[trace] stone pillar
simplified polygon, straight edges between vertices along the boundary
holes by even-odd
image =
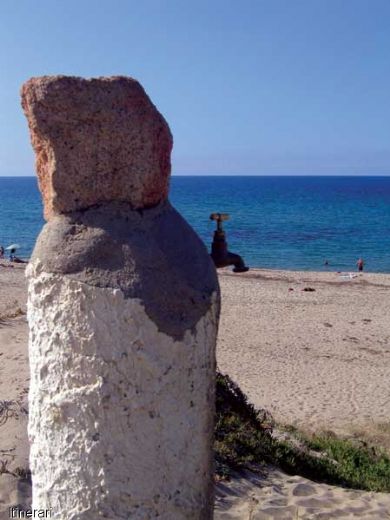
[[[122,77],[90,79],[56,76],[33,78],[22,86],[22,106],[28,119],[46,220],[27,270],[31,377],[29,430],[33,487],[33,508],[52,509],[52,518],[64,520],[126,519],[207,520],[213,517],[212,447],[214,404],[215,348],[219,309],[219,290],[215,270],[203,243],[167,200],[172,139],[169,127],[137,81]]]

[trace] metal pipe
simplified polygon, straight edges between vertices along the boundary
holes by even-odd
[[[225,232],[222,227],[222,222],[229,219],[229,215],[225,213],[212,213],[209,219],[216,221],[217,227],[214,233],[211,251],[211,256],[216,267],[219,268],[226,267],[230,265],[234,266],[233,272],[237,273],[244,272],[249,270],[241,256],[235,253],[228,251],[228,245]]]

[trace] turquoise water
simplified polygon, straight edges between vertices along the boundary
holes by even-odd
[[[210,213],[216,211],[230,213],[231,219],[225,224],[230,250],[242,255],[247,263],[253,267],[313,270],[333,269],[342,270],[353,270],[358,256],[364,257],[367,271],[390,272],[390,177],[231,177],[225,176],[206,177],[172,177],[171,186],[171,201],[195,229],[209,247],[215,225],[208,218]],[[35,177],[15,178],[1,177],[0,182],[0,244],[7,245],[15,241],[22,246],[19,256],[26,257],[30,255],[37,235],[43,224],[41,203]],[[325,258],[331,263],[328,269],[324,265]]]

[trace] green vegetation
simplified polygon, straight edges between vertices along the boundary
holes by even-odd
[[[255,409],[235,383],[227,375],[217,374],[215,450],[217,475],[227,477],[233,469],[250,468],[266,463],[276,465],[288,473],[301,475],[313,480],[358,489],[390,492],[390,459],[384,452],[365,443],[338,438],[330,433],[312,436],[305,435],[289,427],[289,440],[279,440],[272,436],[274,425],[272,418],[267,412]]]
[[[231,469],[238,469],[267,460],[267,454],[271,451],[272,441],[271,433],[273,424],[270,416],[266,412],[258,411],[249,403],[246,397],[235,383],[228,376],[217,373],[216,398],[215,454],[217,475],[228,476]]]

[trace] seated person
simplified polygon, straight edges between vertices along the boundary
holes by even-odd
[[[11,249],[10,252],[10,261],[16,263],[27,263],[26,261],[19,258],[15,256],[16,249]]]

